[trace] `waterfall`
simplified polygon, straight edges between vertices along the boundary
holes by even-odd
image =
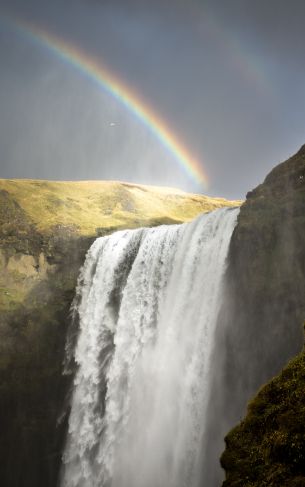
[[[221,286],[230,239],[237,219],[238,209],[221,209],[204,215],[187,224],[121,231],[96,240],[90,249],[80,274],[75,301],[80,327],[78,339],[73,353],[77,366],[61,478],[61,487],[196,487],[201,485],[202,455],[206,425],[205,418],[209,397],[212,353],[215,328],[221,297]]]

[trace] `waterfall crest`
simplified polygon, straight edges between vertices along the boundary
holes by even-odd
[[[64,455],[61,479],[61,487],[196,487],[200,485],[201,456],[205,430],[205,417],[209,396],[211,363],[215,326],[221,298],[221,286],[230,239],[237,219],[238,209],[222,209],[201,216],[189,224],[121,231],[110,236],[97,239],[89,251],[80,275],[75,304],[81,328],[73,355],[78,367],[75,377],[68,433]]]

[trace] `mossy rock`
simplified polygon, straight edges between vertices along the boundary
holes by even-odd
[[[221,458],[221,463],[226,472],[226,479],[222,487],[278,487],[305,486],[305,352],[303,351],[285,367],[282,373],[262,388],[249,404],[245,419],[225,437],[226,449]]]

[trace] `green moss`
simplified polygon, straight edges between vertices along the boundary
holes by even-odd
[[[2,311],[9,310],[13,310],[17,308],[24,300],[26,293],[19,289],[14,289],[7,287],[0,287],[0,310]]]
[[[227,487],[235,486],[272,487],[305,486],[305,351],[301,352],[296,358],[289,362],[280,375],[263,387],[249,404],[246,418],[225,437],[226,449],[221,458],[221,463],[226,472],[226,480],[222,486]]]

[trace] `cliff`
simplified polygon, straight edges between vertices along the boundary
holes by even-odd
[[[0,205],[1,237],[0,260],[1,271],[0,284],[1,339],[0,344],[0,453],[1,457],[0,472],[1,485],[12,487],[55,487],[57,480],[60,458],[66,427],[64,400],[69,387],[69,378],[62,375],[64,344],[77,275],[87,250],[96,236],[109,233],[117,229],[188,221],[201,212],[225,205],[238,204],[172,190],[117,183],[55,183],[40,181],[0,181]],[[303,457],[304,375],[303,333],[302,328],[305,316],[305,145],[297,154],[275,168],[257,188],[249,193],[242,207],[230,246],[223,304],[219,316],[213,392],[209,408],[209,426],[207,448],[203,455],[206,472],[205,485],[221,485],[222,477],[216,463],[223,449],[223,436],[246,414],[245,418],[226,438],[226,450],[222,457],[222,464],[226,472],[225,486],[254,486],[304,485]],[[264,387],[246,409],[248,401],[266,381]],[[296,357],[281,374],[284,365],[299,353]]]
[[[69,310],[73,297],[77,276],[87,250],[95,238],[118,229],[158,225],[164,223],[178,223],[190,220],[202,212],[237,203],[215,198],[187,194],[177,190],[110,182],[62,182],[7,180],[0,180],[0,426],[0,484],[7,487],[56,487],[63,441],[66,427],[64,402],[69,386],[69,378],[62,375],[65,339],[69,319]]]
[[[303,343],[303,333],[302,326],[305,319],[305,145],[297,154],[275,168],[266,178],[263,184],[247,195],[247,199],[241,210],[238,222],[231,243],[226,300],[222,312],[220,322],[223,330],[218,334],[226,351],[222,371],[218,376],[218,384],[223,385],[222,411],[216,411],[224,420],[227,430],[239,421],[245,413],[246,403],[259,387],[281,371],[289,359],[301,351]],[[226,436],[226,449],[222,457],[222,464],[226,472],[225,486],[280,486],[305,485],[304,457],[305,453],[304,434],[304,351],[286,367],[283,372],[262,389],[250,404],[245,419]]]

